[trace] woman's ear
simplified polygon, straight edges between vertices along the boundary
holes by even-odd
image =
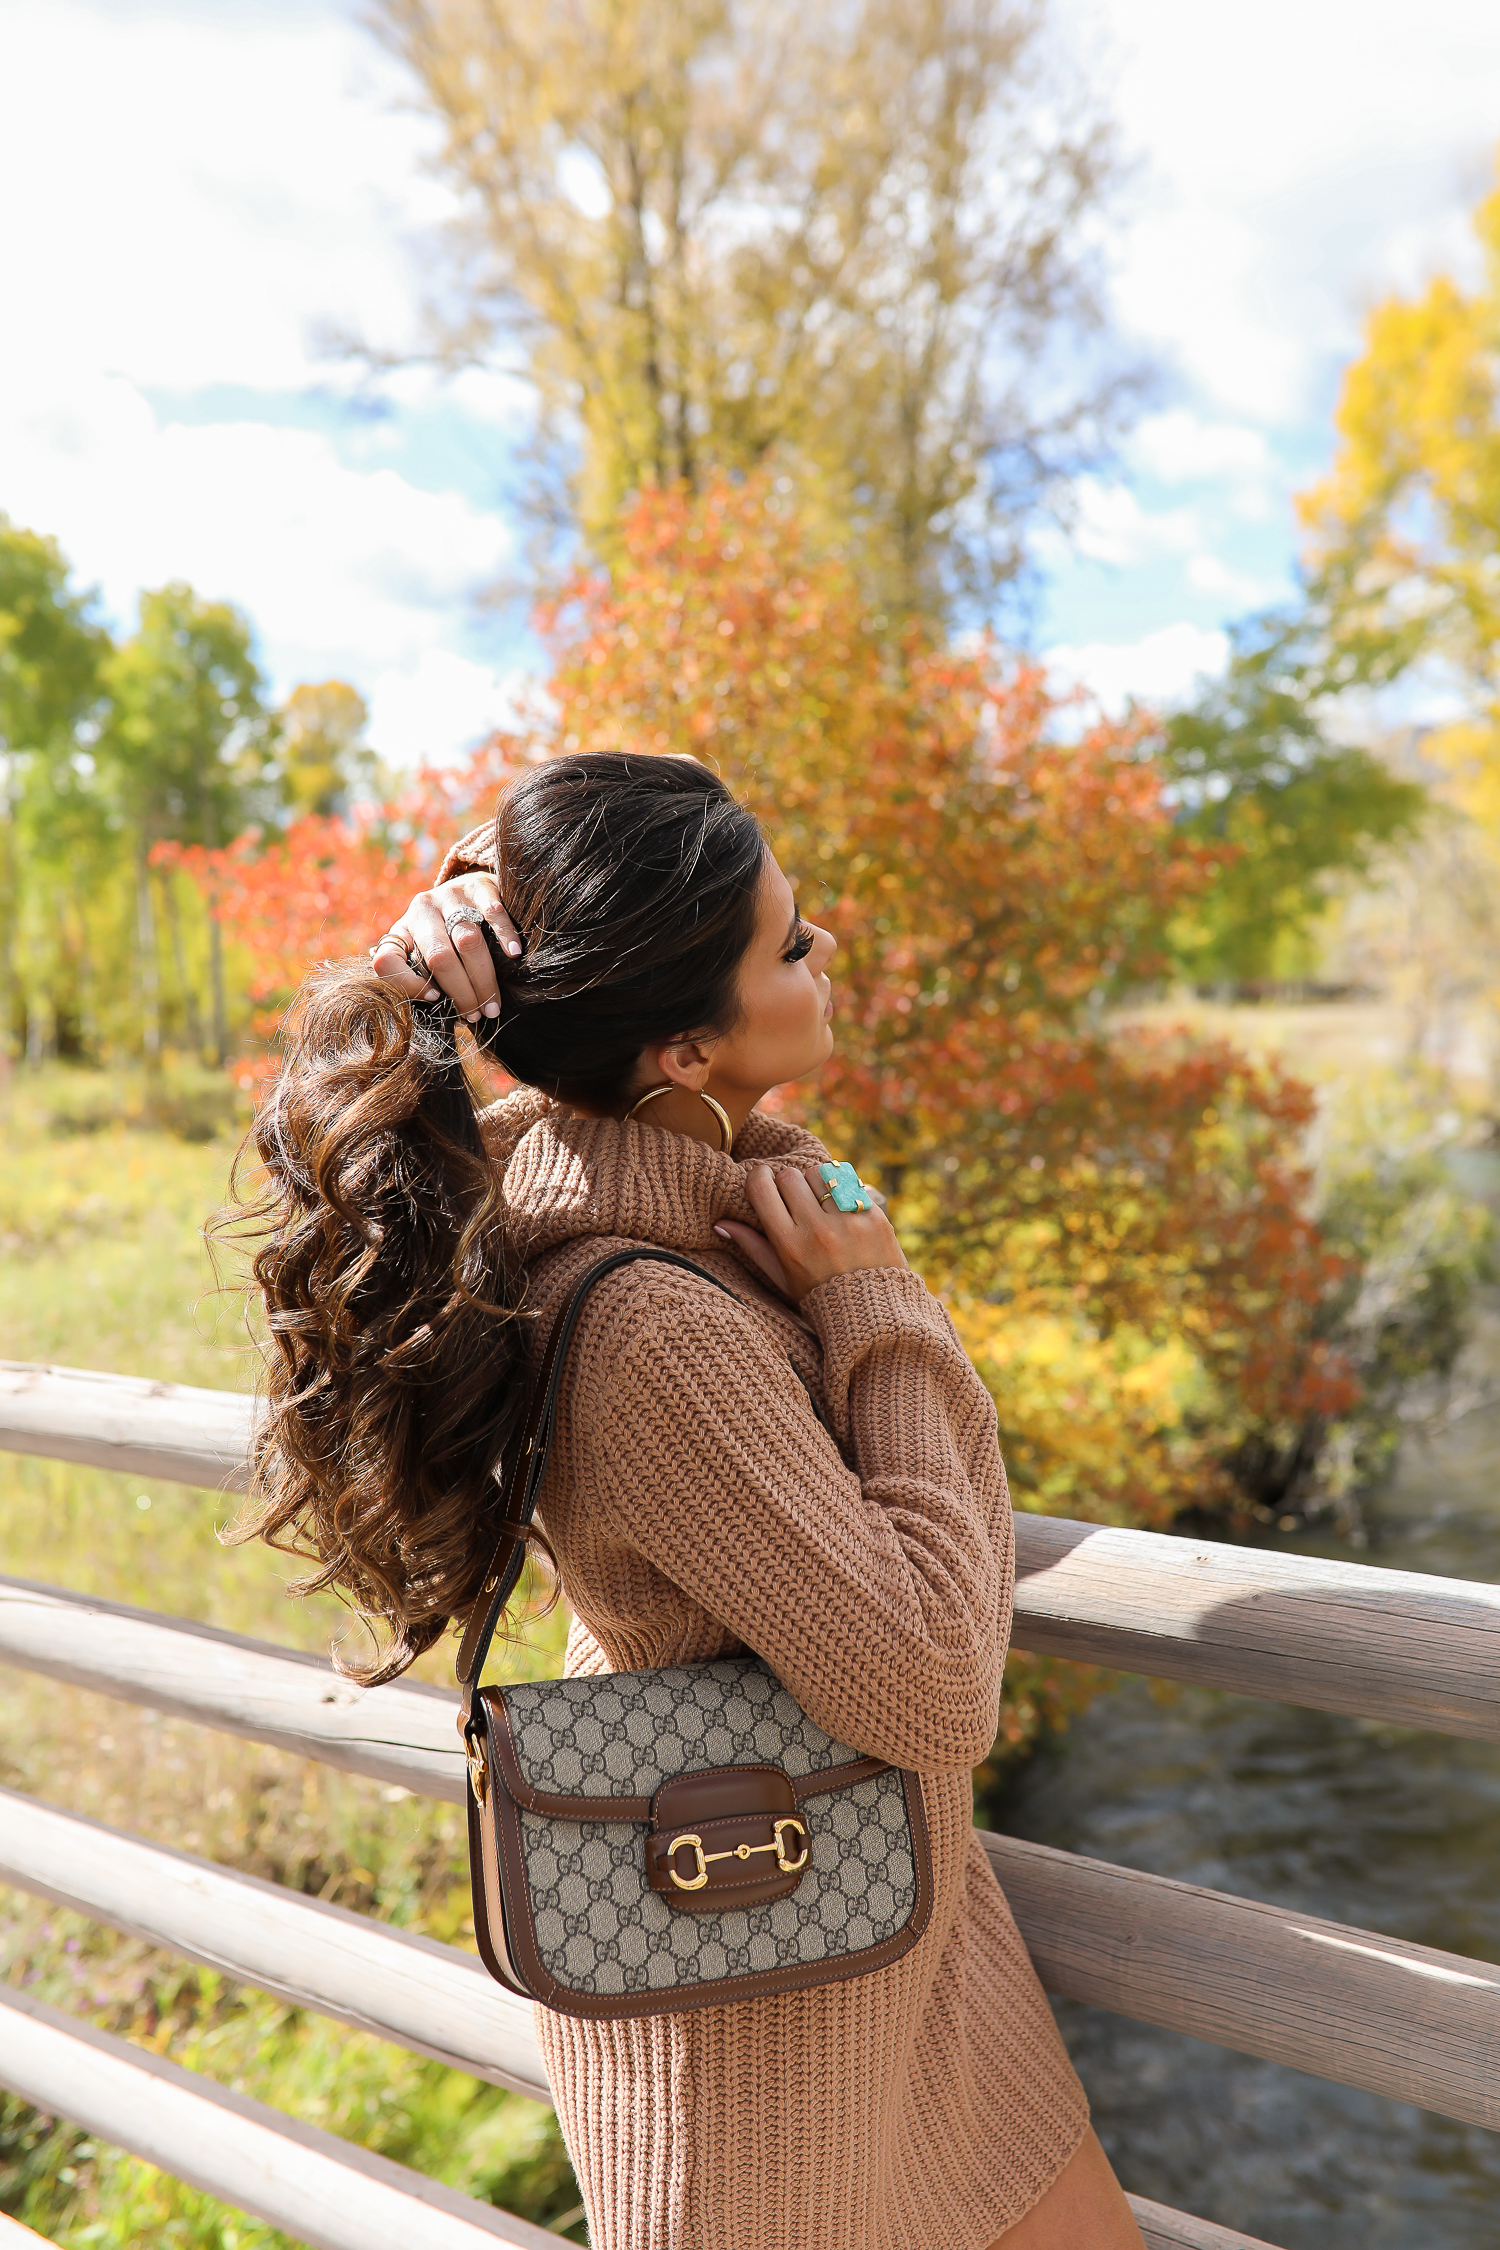
[[[646,1049],[641,1057],[646,1082],[658,1084],[668,1082],[692,1091],[698,1090],[708,1073],[711,1058],[707,1047],[696,1039],[682,1039],[660,1047]]]

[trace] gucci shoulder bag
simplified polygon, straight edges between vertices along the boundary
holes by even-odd
[[[555,1318],[507,1490],[501,1539],[457,1660],[470,1779],[468,1819],[476,1940],[487,1969],[503,1986],[573,2017],[618,2018],[684,2011],[853,1978],[899,1958],[919,1941],[931,1910],[931,1865],[920,1778],[830,1738],[754,1654],[650,1671],[480,1688],[479,1679],[493,1635],[522,1571],[525,1543],[546,1468],[567,1352],[588,1292],[614,1268],[639,1259],[676,1265],[723,1289],[715,1277],[673,1252],[641,1248],[614,1253],[587,1272]]]

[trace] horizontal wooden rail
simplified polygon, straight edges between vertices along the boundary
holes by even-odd
[[[550,2103],[530,2004],[513,1999],[490,1980],[474,1956],[70,1814],[9,1791],[0,1791],[0,1879],[262,1990],[447,2064]],[[1150,2250],[1269,2250],[1238,2234],[1145,2200],[1132,2199]]]
[[[219,1490],[243,1490],[255,1407],[253,1399],[241,1394],[83,1370],[0,1360],[0,1449],[55,1458],[130,1474]]]
[[[1022,1649],[1479,1739],[1500,1740],[1500,1587],[1023,1514],[1017,1516],[1017,1587],[1013,1641]],[[0,1447],[221,1489],[243,1488],[253,1403],[236,1394],[18,1363],[0,1363]]]
[[[45,2250],[45,2239],[18,2222],[0,2214],[0,2250],[39,2250],[40,2245]]]
[[[1013,1642],[1022,1649],[1481,1740],[1500,1740],[1500,1586],[1024,1514],[1017,1515],[1017,1583]]]
[[[510,1995],[492,1980],[474,1955],[196,1857],[139,1839],[8,1790],[0,1790],[0,1881],[68,1907],[244,1983],[545,2103],[551,2099],[535,2036],[531,2003]]]
[[[1500,2130],[1500,1967],[1013,1839],[980,1834],[1043,1981],[1050,1992]],[[115,1917],[106,1851],[92,1892],[67,1891],[70,1902],[107,1920]],[[223,1949],[238,1941],[225,1922],[214,1963],[250,1982],[264,1982],[267,1952],[233,1970]],[[62,1841],[50,1847],[55,1896],[68,1889],[68,1850]],[[25,1844],[0,1846],[13,1881],[27,1883]],[[150,1890],[145,1860],[119,1880],[138,1901]],[[485,2075],[510,2067],[491,2045],[479,2059]],[[65,1821],[71,1816],[40,1811],[29,1816],[38,1831]],[[361,1770],[386,1778],[368,1741],[361,1751]],[[299,1903],[280,1893],[263,1911],[283,1917]],[[446,2057],[472,2068],[445,2027],[442,2042]],[[416,1996],[402,2021],[422,2037]],[[296,1743],[306,1755],[324,1755],[310,1731]],[[450,1726],[450,1699],[427,1690]],[[411,1763],[394,1758],[386,1772],[410,1775]],[[218,1885],[251,1882],[214,1869]],[[179,1689],[171,1708],[193,1715]],[[335,1739],[332,1755],[342,1763],[346,1746]],[[328,2012],[346,2013],[347,1998]]]
[[[328,1660],[195,1623],[16,1579],[0,1577],[0,1661],[287,1750],[373,1779],[461,1805],[465,1801],[466,1769],[454,1720],[457,1693],[401,1681],[367,1693],[334,1673]]]
[[[1140,2228],[1147,2250],[1276,2250],[1276,2246],[1161,2205],[1144,2198],[1128,2194],[1127,2199]]]
[[[1500,1966],[1015,1839],[982,1832],[980,1837],[1047,1991],[1481,2126],[1500,2131]]]
[[[0,2086],[320,2250],[489,2250],[498,2242],[522,2250],[556,2250],[559,2237],[142,2050],[11,1989],[0,1988]]]

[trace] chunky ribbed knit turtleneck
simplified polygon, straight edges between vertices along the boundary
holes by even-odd
[[[752,1218],[745,1171],[756,1160],[816,1165],[825,1152],[804,1133],[754,1114],[728,1156],[646,1123],[579,1120],[529,1093],[489,1111],[484,1125],[542,1329],[587,1266],[630,1241],[681,1250],[729,1285],[740,1302],[677,1268],[629,1265],[597,1286],[575,1336],[541,1511],[575,1615],[569,1671],[636,1670],[753,1649],[834,1737],[921,1773],[934,1859],[934,1909],[924,1938],[901,1961],[845,1983],[684,2015],[589,2023],[537,2009],[541,2045],[598,2250],[986,2250],[1047,2191],[1080,2142],[1088,2110],[998,1886],[972,1834],[970,1769],[992,1742],[1012,1591],[1012,1530],[992,1408],[943,1310],[913,1273],[882,1268],[830,1280],[793,1309],[762,1286],[712,1230],[716,1217]],[[820,1427],[804,1382],[827,1413]]]

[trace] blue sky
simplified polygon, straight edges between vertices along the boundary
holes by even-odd
[[[367,694],[377,749],[397,764],[453,757],[506,712],[528,660],[524,642],[474,601],[515,555],[506,468],[524,407],[508,381],[474,372],[448,383],[406,372],[365,403],[318,342],[330,322],[397,346],[417,334],[425,247],[451,207],[423,164],[431,129],[401,104],[401,79],[342,0],[8,0],[0,22],[0,193],[9,218],[0,245],[0,510],[56,535],[117,622],[129,619],[138,589],[177,575],[247,608],[276,688],[337,673]],[[1115,709],[1127,694],[1170,699],[1223,661],[1225,624],[1288,591],[1296,546],[1290,495],[1327,460],[1336,383],[1371,299],[1471,259],[1465,221],[1500,145],[1500,7],[1474,0],[1103,0],[1056,0],[1134,158],[1111,287],[1120,328],[1161,367],[1160,391],[1115,468],[1079,488],[1070,537],[1046,537],[1033,639],[1062,680],[1083,682]]]

